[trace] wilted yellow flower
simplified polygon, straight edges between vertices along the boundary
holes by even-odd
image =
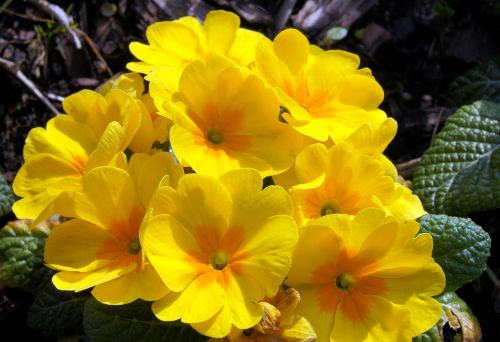
[[[318,341],[407,341],[431,328],[441,316],[441,304],[431,297],[441,293],[445,284],[444,272],[432,258],[432,237],[428,234],[416,235],[419,229],[418,223],[414,221],[400,223],[393,218],[385,216],[384,212],[378,209],[368,209],[355,216],[343,215],[330,215],[312,221],[301,229],[300,239],[294,254],[293,262],[287,282],[300,292],[301,300],[297,309],[298,314],[303,315],[312,325],[318,336]]]
[[[221,339],[212,339],[208,342],[270,342],[315,342],[317,336],[309,322],[303,317],[294,314],[296,307],[300,300],[300,294],[294,289],[281,287],[279,292],[275,297],[267,299],[259,303],[264,308],[264,315],[258,324],[250,329],[243,330],[233,329],[228,337]]]
[[[223,337],[228,335],[232,328],[245,329],[257,325],[263,314],[263,308],[257,303],[262,299],[276,294],[290,267],[292,250],[297,240],[297,227],[291,216],[292,208],[288,194],[280,187],[270,186],[262,190],[262,181],[257,171],[250,169],[241,169],[228,172],[217,179],[206,175],[188,174],[180,179],[177,190],[167,187],[161,187],[152,206],[153,212],[144,232],[142,244],[148,258],[170,291],[168,295],[153,304],[153,311],[159,319],[166,321],[180,320],[190,324],[202,334],[212,337]]]
[[[267,39],[261,40],[257,46],[255,68],[258,74],[270,85],[275,89],[285,110],[284,116],[285,120],[294,126],[296,130],[307,136],[320,141],[326,141],[330,136],[336,144],[343,140],[365,123],[378,125],[386,119],[386,114],[377,108],[382,101],[384,96],[382,88],[373,78],[369,69],[359,69],[359,57],[348,52],[337,50],[324,51],[316,47],[310,46],[306,36],[294,29],[288,29],[279,33],[272,42]]]
[[[321,144],[313,144],[300,153],[295,162],[295,169],[297,176],[301,183],[291,188],[290,193],[294,205],[296,217],[299,224],[304,224],[311,219],[330,214],[336,214],[340,213],[354,215],[366,208],[379,208],[403,221],[415,219],[425,214],[419,198],[408,189],[396,181],[391,175],[387,175],[386,165],[375,158],[355,150],[347,144],[336,145],[329,149]]]
[[[203,26],[196,18],[188,16],[172,21],[157,22],[147,28],[146,35],[149,45],[136,42],[130,43],[130,52],[142,62],[131,62],[127,64],[127,69],[146,74],[164,67],[170,67],[182,69],[192,61],[205,61],[213,55],[224,56],[245,67],[254,60],[255,46],[264,36],[257,32],[245,29],[239,28],[240,20],[238,16],[230,12],[218,10],[209,12],[206,17]]]
[[[275,94],[258,78],[245,69],[233,66],[218,58],[213,58],[206,65],[200,62],[194,62],[185,69],[179,82],[179,92],[174,95],[176,109],[173,113],[174,124],[170,132],[171,144],[177,158],[185,166],[189,166],[198,173],[213,175],[219,175],[229,170],[241,168],[254,168],[264,177],[285,171],[291,166],[301,144],[301,137],[289,125],[278,121],[279,104]]]
[[[85,174],[82,179],[82,192],[65,193],[60,200],[65,202],[61,214],[74,218],[55,227],[47,240],[45,247],[45,261],[48,266],[58,271],[53,277],[53,282],[58,289],[63,290],[79,291],[94,287],[92,293],[97,300],[109,304],[125,304],[140,298],[147,300],[155,300],[165,295],[168,291],[156,272],[145,258],[140,241],[140,228],[150,200],[162,180],[168,184],[169,180],[164,178],[171,176],[174,183],[178,180],[179,174],[170,155],[166,153],[159,153],[153,156],[144,155],[132,158],[130,167],[132,176],[125,170],[107,166],[98,167]]]
[[[14,181],[13,188],[17,196],[24,197],[13,205],[14,213],[20,218],[36,219],[64,190],[79,190],[81,176],[96,166],[113,165],[121,167],[125,165],[125,157],[121,152],[128,148],[140,152],[140,148],[145,146],[142,138],[136,135],[143,117],[149,115],[142,103],[119,89],[113,89],[104,96],[89,90],[83,90],[66,98],[62,103],[67,115],[60,115],[48,121],[46,129],[39,127],[32,129],[28,135],[24,149],[25,164],[21,167]]]

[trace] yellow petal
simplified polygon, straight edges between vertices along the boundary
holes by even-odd
[[[271,297],[275,295],[288,272],[291,265],[291,256],[298,239],[298,232],[294,221],[290,216],[280,215],[276,215],[267,219],[260,228],[258,232],[248,238],[241,247],[241,252],[248,256],[237,263],[243,274],[253,276],[258,281],[266,296]]]
[[[262,223],[270,216],[282,214],[291,216],[293,212],[292,204],[288,195],[281,187],[273,186],[269,186],[262,190],[262,180],[258,172],[253,169],[240,169],[227,172],[220,177],[220,180],[228,191],[231,196],[233,204],[232,211],[232,223],[235,224],[245,226],[247,230],[259,229]]]
[[[305,66],[309,52],[309,43],[306,37],[299,31],[295,29],[287,29],[280,32],[275,38],[273,44],[273,49],[275,53],[281,60],[285,62],[292,74],[296,74]]]
[[[156,300],[163,297],[169,292],[153,268],[150,264],[146,264],[143,270],[139,268],[120,277],[98,285],[93,289],[92,294],[97,300],[105,304],[118,305],[126,304],[134,301],[139,298],[148,301]]]
[[[204,264],[193,256],[201,254],[199,247],[196,240],[190,232],[172,217],[168,215],[160,215],[151,218],[144,230],[141,243],[148,259],[158,272],[160,277],[170,290],[177,292],[183,290],[202,272],[208,270],[208,259]]]
[[[56,288],[67,291],[74,291],[78,292],[109,281],[124,275],[134,270],[137,266],[134,262],[130,263],[117,262],[89,272],[80,272],[64,271],[56,273],[53,277],[52,280]]]
[[[115,167],[108,166],[104,166],[93,169],[84,176],[82,180],[84,195],[75,194],[75,212],[79,217],[104,228],[111,227],[119,221],[129,222],[131,213],[137,210],[144,210],[141,205],[137,195],[134,183],[126,171]],[[106,193],[106,196],[101,195]]]
[[[385,341],[408,341],[412,339],[409,333],[410,317],[409,311],[405,307],[393,304],[381,297],[370,296],[366,296],[371,306],[368,315],[366,319],[356,321],[346,315],[343,309],[344,302],[341,304],[335,315],[335,322],[330,337],[330,341],[368,341],[372,342]]]
[[[203,27],[206,35],[207,47],[211,53],[225,55],[227,54],[235,38],[236,31],[239,26],[240,21],[238,16],[230,12],[220,10],[218,11],[210,11],[207,15]]]
[[[58,270],[85,272],[93,271],[104,266],[111,264],[116,260],[118,254],[111,252],[103,252],[104,243],[114,238],[109,232],[79,219],[74,219],[58,225],[53,229],[46,243],[45,248],[44,260],[49,266]]]
[[[147,208],[153,195],[157,190],[161,180],[164,176],[168,176],[169,180],[169,185],[176,188],[180,178],[184,173],[182,167],[176,163],[171,155],[165,152],[161,152],[151,156],[135,153],[130,160],[130,168],[137,168],[134,177],[136,181],[138,194],[144,208]]]
[[[222,272],[211,270],[200,275],[195,279],[180,293],[171,292],[164,297],[154,303],[152,309],[156,316],[161,320],[170,321],[181,318],[184,323],[195,323],[202,322],[212,317],[220,310],[224,303],[224,291],[218,278],[222,276]]]
[[[203,322],[195,323],[191,324],[192,327],[203,335],[212,337],[216,338],[220,338],[225,337],[231,332],[232,326],[231,322],[232,314],[228,306],[224,306],[218,313],[209,319]]]
[[[77,121],[82,122],[86,122],[90,113],[97,111],[102,111],[105,107],[105,102],[103,96],[96,92],[90,90],[84,89],[65,98],[63,102],[63,106],[65,113],[66,113]]]
[[[294,287],[298,287],[302,284],[309,284],[314,282],[313,277],[314,272],[322,265],[333,260],[337,260],[340,249],[340,240],[336,233],[329,227],[321,224],[327,217],[311,222],[300,229],[300,237],[294,252],[292,266],[287,279],[287,283]],[[343,226],[348,224],[352,220],[344,215],[329,215],[328,220],[332,221],[331,226]]]

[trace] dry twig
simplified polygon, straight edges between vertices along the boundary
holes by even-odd
[[[33,82],[28,78],[24,74],[15,63],[7,60],[0,57],[0,65],[5,69],[11,73],[33,92],[35,96],[37,96],[49,109],[52,112],[56,115],[60,113],[41,92]]]
[[[86,32],[83,31],[76,28],[75,31],[84,38],[84,39],[96,56],[97,58],[104,66],[109,76],[111,77],[114,75],[112,71],[96,45]]]
[[[52,4],[45,0],[26,0],[30,3],[36,6],[47,13],[53,15],[58,22],[67,30],[71,37],[77,49],[81,49],[82,45],[80,40],[74,29],[72,29],[70,25],[73,23],[73,19],[67,14],[65,12],[62,8],[56,5]]]
[[[421,158],[416,158],[396,165],[397,170],[399,175],[406,179],[407,178],[411,177],[413,175],[421,160]]]

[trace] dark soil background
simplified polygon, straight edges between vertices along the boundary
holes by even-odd
[[[95,88],[111,76],[124,71],[126,63],[133,59],[127,46],[133,40],[144,41],[145,28],[152,23],[191,14],[203,20],[207,11],[217,8],[230,10],[239,14],[242,19],[242,26],[258,30],[271,37],[285,27],[296,27],[308,35],[310,41],[325,48],[343,49],[360,55],[363,66],[369,67],[386,92],[382,108],[399,122],[399,133],[386,152],[395,163],[410,162],[410,168],[404,168],[404,176],[410,179],[418,158],[429,147],[433,135],[458,106],[447,92],[451,81],[471,68],[500,54],[500,17],[494,15],[493,6],[500,6],[496,0],[459,1],[431,0],[397,1],[381,0],[284,0],[278,1],[236,0],[177,0],[52,1],[64,9],[74,20],[73,26],[82,42],[82,49],[77,49],[70,35],[44,9],[48,3],[38,0],[0,0],[0,57],[15,64],[0,69],[0,172],[11,182],[22,161],[22,150],[25,137],[31,128],[44,125],[54,114],[13,74],[17,69],[25,74],[58,110],[62,109],[60,100],[69,94],[84,88]],[[484,341],[500,341],[500,291],[484,273],[481,278],[459,290],[458,294],[466,300],[481,323]],[[0,287],[0,341],[48,341],[26,327],[26,312],[33,298],[17,290]],[[497,211],[473,215],[472,219],[490,233],[493,243],[489,266],[498,277],[500,271],[500,216]],[[347,28],[347,35],[338,41],[326,33],[333,27]],[[15,217],[2,217],[2,224]],[[85,340],[84,336],[64,340]]]

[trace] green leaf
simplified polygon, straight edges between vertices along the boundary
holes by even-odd
[[[450,85],[450,92],[455,99],[461,104],[471,103],[477,100],[486,100],[496,102],[500,102],[500,57],[497,57],[470,70],[463,75],[456,78]]]
[[[43,252],[46,239],[51,230],[44,226],[31,230],[24,221],[14,221],[0,230],[0,282],[10,287],[26,287],[26,289],[36,289],[36,284],[41,280],[31,276],[35,275],[45,277],[46,268],[43,264]],[[41,268],[41,272],[34,271]]]
[[[414,175],[413,188],[415,192],[421,199],[426,210],[433,213],[442,213],[458,216],[465,216],[470,213],[500,208],[500,104],[483,101],[479,101],[470,105],[461,107],[447,120],[443,129],[437,136],[432,146],[423,154],[421,162]]]
[[[0,175],[0,216],[8,215],[7,214],[11,212],[12,205],[14,202],[14,197],[10,186],[3,176],[4,175]]]
[[[29,327],[46,337],[58,338],[75,335],[83,333],[83,316],[84,304],[90,297],[88,292],[78,293],[57,290],[50,281],[46,285],[36,297],[27,314],[27,322]]]
[[[413,338],[413,342],[440,342],[445,341],[442,339],[441,332],[439,326],[439,321],[438,323],[431,328],[431,329],[424,333],[418,336]]]
[[[126,305],[114,306],[103,304],[92,298],[85,303],[84,314],[84,323],[85,331],[92,342],[106,342],[110,341],[117,342],[146,342],[153,341],[157,342],[206,341],[207,338],[199,334],[189,326],[178,321],[172,322],[162,322],[155,317],[151,310],[151,303],[146,302],[139,300]]]
[[[469,218],[460,218],[443,215],[425,215],[419,220],[421,233],[430,233],[433,238],[434,245],[432,254],[434,259],[442,268],[446,277],[446,286],[444,292],[454,291],[464,284],[477,278],[486,268],[486,261],[490,254],[491,240],[489,235],[481,227],[477,225]]]
[[[481,340],[481,329],[479,323],[465,302],[453,292],[448,292],[437,298],[442,305],[442,314],[440,319],[433,328],[421,335],[414,338],[412,342],[441,342],[445,341],[464,342],[477,342]]]

